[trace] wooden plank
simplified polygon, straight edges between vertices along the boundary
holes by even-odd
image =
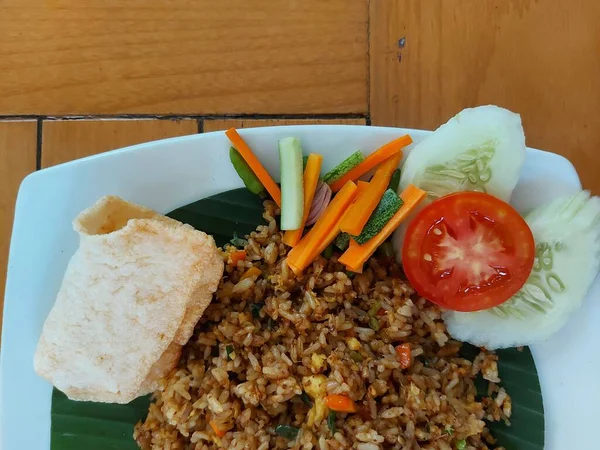
[[[305,113],[361,113],[367,111],[367,40],[368,0],[311,0],[280,2],[269,0],[127,0],[3,0],[0,4],[0,114],[46,114],[50,115],[140,113],[158,114]]]
[[[36,170],[37,126],[37,121],[21,121],[17,122],[5,121],[0,121],[0,260],[0,331],[2,326],[2,317],[8,254],[14,214],[14,208],[18,189],[23,177]]]
[[[264,127],[269,126],[297,125],[332,124],[359,125],[366,125],[366,120],[362,118],[353,118],[351,119],[215,119],[205,120],[203,128],[204,132],[224,130],[228,129],[232,127],[239,128]]]
[[[463,108],[488,103],[503,106],[522,114],[528,145],[560,153],[570,159],[578,170],[585,186],[600,194],[600,158],[597,153],[600,146],[600,84],[600,2],[593,0],[546,0],[542,2],[527,0],[443,0],[427,1],[405,0],[370,1],[370,109],[373,124],[433,129]]]
[[[198,121],[189,119],[177,121],[167,120],[144,119],[142,120],[84,120],[44,121],[42,128],[42,167],[48,167],[76,159],[119,148],[149,141],[198,133]]]

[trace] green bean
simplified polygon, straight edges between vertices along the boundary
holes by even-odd
[[[265,188],[249,166],[237,150],[231,146],[229,154],[231,163],[248,190],[256,195],[263,195],[265,192]]]

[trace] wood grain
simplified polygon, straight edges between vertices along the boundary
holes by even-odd
[[[36,170],[37,125],[37,121],[24,121],[20,122],[0,121],[0,331],[2,327],[2,317],[8,254],[14,214],[14,208],[18,189],[23,177]]]
[[[465,107],[491,103],[506,107],[522,115],[528,145],[562,154],[575,164],[585,187],[600,193],[600,71],[600,1],[576,0],[568,2],[561,0],[434,0],[428,1],[406,0],[370,1],[370,103],[372,124],[433,129]]]
[[[76,159],[119,148],[149,141],[198,133],[198,121],[189,119],[177,121],[149,119],[143,120],[84,120],[44,121],[42,128],[42,167],[44,168]]]
[[[46,114],[50,115],[140,113],[160,114],[287,113],[358,113],[367,111],[367,0],[310,0],[278,2],[271,0],[129,0],[1,0],[0,8],[0,114]]]
[[[360,118],[354,118],[350,119],[218,119],[204,120],[203,127],[204,132],[226,130],[232,127],[239,128],[263,127],[270,126],[297,125],[308,125],[321,124],[325,125],[332,124],[357,125],[365,125],[367,120]]]

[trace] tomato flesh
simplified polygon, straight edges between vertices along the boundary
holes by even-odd
[[[535,249],[532,233],[525,221],[510,205],[488,194],[473,192],[462,192],[443,197],[431,203],[421,211],[408,226],[402,250],[402,260],[406,276],[419,294],[442,307],[458,311],[475,311],[494,307],[509,299],[524,285],[531,272],[534,263]]]

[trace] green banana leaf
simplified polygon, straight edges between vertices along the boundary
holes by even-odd
[[[132,437],[134,425],[147,414],[150,397],[142,397],[126,405],[71,401],[62,393],[54,388],[52,396],[51,421],[51,450],[136,450],[137,446]],[[499,351],[499,368],[502,385],[512,397],[513,415],[511,419],[512,424],[509,428],[502,423],[494,423],[489,425],[493,435],[498,439],[497,446],[504,446],[508,450],[544,450],[544,418],[541,391],[536,368],[530,350],[526,348],[521,351],[511,349]],[[248,234],[264,221],[262,217],[262,201],[245,189],[237,189],[206,198],[175,210],[168,215],[213,235],[218,245],[222,246],[230,240],[235,233],[240,236]],[[473,360],[479,349],[466,344],[462,350],[462,355]],[[479,380],[478,388],[483,396],[487,388],[483,380]]]

